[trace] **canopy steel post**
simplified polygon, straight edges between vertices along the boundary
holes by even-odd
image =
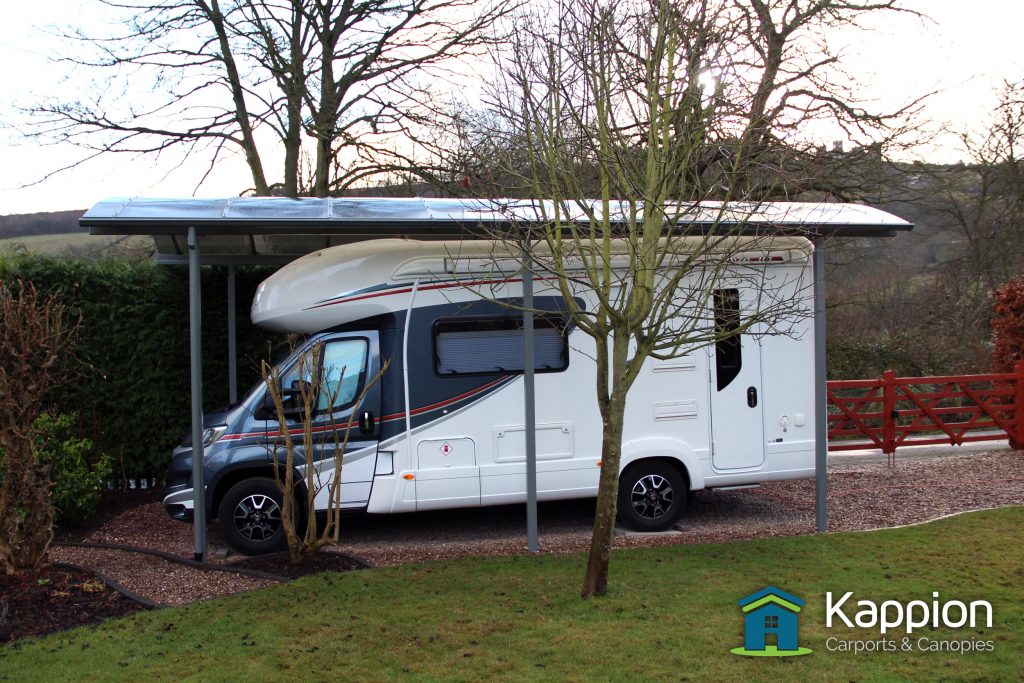
[[[819,238],[814,241],[813,263],[814,277],[814,327],[815,359],[814,363],[815,401],[815,470],[816,528],[817,532],[822,533],[828,531],[827,504],[828,449],[827,436],[828,423],[827,408],[826,328],[825,309],[825,259],[824,238]]]
[[[524,392],[526,468],[528,552],[538,552],[537,507],[537,471],[536,448],[535,397],[535,363],[534,336],[532,256],[528,244],[523,250],[523,329],[524,351]]]
[[[236,274],[234,265],[228,265],[227,298],[228,315],[227,319],[228,351],[229,395],[229,404],[234,405],[237,401],[237,352],[236,299]]]
[[[192,476],[194,515],[194,560],[205,561],[207,545],[206,530],[203,431],[201,333],[201,290],[199,252],[195,227],[189,225],[187,235],[189,266],[189,300],[192,440]]]

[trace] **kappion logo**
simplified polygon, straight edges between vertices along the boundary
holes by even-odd
[[[769,657],[797,656],[812,653],[811,649],[798,646],[799,614],[805,604],[803,600],[773,586],[769,586],[740,600],[739,605],[744,616],[745,630],[744,646],[731,649],[731,653],[744,656]]]

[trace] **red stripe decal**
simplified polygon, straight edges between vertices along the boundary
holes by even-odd
[[[512,380],[512,376],[505,375],[486,384],[443,401],[412,409],[410,415],[417,415],[436,410],[479,394],[501,383]],[[223,435],[220,440],[225,441],[259,436],[276,437],[281,436],[282,432],[278,430],[273,432],[255,432]],[[381,422],[404,418],[405,411],[380,417]],[[331,425],[323,425],[313,429],[312,433],[321,433],[331,429]],[[350,428],[358,424],[350,421],[347,425],[338,423],[339,428]],[[293,436],[302,434],[304,430],[300,428],[288,431]]]
[[[308,307],[303,310],[313,310],[325,307],[372,298],[407,293],[412,291],[412,287],[400,286],[398,288],[338,299],[318,304]],[[514,279],[498,279],[464,282],[442,283],[422,286],[417,289],[421,291],[492,284],[521,282],[520,278]],[[540,279],[553,279],[551,278],[536,278]]]

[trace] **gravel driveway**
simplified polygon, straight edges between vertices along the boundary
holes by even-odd
[[[939,456],[899,458],[894,468],[876,460],[859,462],[851,457],[832,458],[829,470],[829,531],[874,529],[921,522],[963,511],[1024,504],[1024,454],[1004,449],[979,453],[948,450]],[[468,556],[508,555],[526,552],[525,509],[522,505],[397,515],[355,516],[344,518],[340,551],[378,566]],[[676,530],[659,534],[620,534],[615,541],[618,548],[713,542],[814,533],[814,480],[769,483],[759,488],[717,492],[700,491]],[[178,604],[267,585],[267,580],[177,566],[155,558],[136,554],[63,547],[51,550],[51,559],[97,568],[130,590],[165,604]],[[85,540],[92,542],[130,545],[160,550],[191,558],[193,550],[192,527],[170,519],[158,502],[131,509],[110,521]],[[590,500],[540,504],[539,513],[541,552],[577,552],[588,548],[594,503]],[[215,527],[210,532],[211,557],[222,543]],[[231,561],[235,556],[212,561]]]

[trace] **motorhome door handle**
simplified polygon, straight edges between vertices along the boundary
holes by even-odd
[[[374,414],[370,411],[363,411],[359,419],[359,429],[362,434],[372,434],[375,424]]]
[[[752,386],[747,388],[747,403],[750,408],[753,408],[757,406],[757,388]]]

